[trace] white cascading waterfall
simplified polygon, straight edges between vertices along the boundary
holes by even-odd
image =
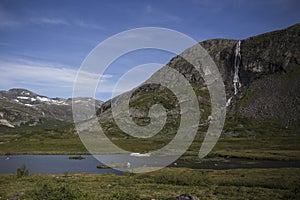
[[[231,97],[227,100],[226,105],[227,108],[231,103],[232,97]]]
[[[235,96],[238,92],[238,90],[241,86],[240,80],[239,77],[239,71],[241,60],[241,51],[240,53],[241,47],[241,41],[237,41],[239,42],[236,44],[235,50],[234,67],[234,73],[233,82],[234,90],[234,94]],[[231,102],[233,97],[231,97],[227,100],[226,107],[228,107],[229,106]]]
[[[238,41],[238,42],[235,48],[235,52],[234,67],[234,75],[233,80],[234,92],[235,96],[238,92],[238,88],[242,87],[241,86],[240,80],[239,77],[239,69],[241,61],[241,55],[240,51],[241,47],[241,41]]]

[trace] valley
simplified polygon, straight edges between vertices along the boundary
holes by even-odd
[[[172,199],[180,194],[194,194],[202,199],[240,199],[240,195],[247,199],[299,199],[300,123],[300,24],[296,24],[285,29],[254,36],[243,40],[223,39],[206,40],[200,43],[214,60],[222,76],[225,86],[227,115],[221,136],[211,152],[202,160],[197,156],[209,125],[213,119],[211,111],[210,95],[204,80],[191,64],[178,55],[165,65],[180,72],[190,83],[198,99],[201,116],[195,139],[186,152],[176,161],[176,165],[158,171],[145,174],[136,174],[127,172],[121,176],[110,174],[91,175],[87,173],[43,174],[34,174],[19,178],[11,174],[0,174],[0,197],[7,198],[18,196],[25,198],[42,199],[48,193],[56,195],[56,199],[61,198],[60,190],[67,191],[75,199]],[[164,106],[168,117],[165,125],[159,133],[150,138],[136,138],[127,134],[120,129],[113,118],[111,100],[104,102],[87,97],[63,98],[50,98],[25,89],[16,88],[0,92],[0,155],[82,155],[83,157],[89,153],[80,139],[73,122],[72,102],[82,105],[83,109],[90,109],[95,104],[98,116],[90,116],[80,112],[83,121],[87,121],[96,117],[106,136],[116,145],[128,151],[139,153],[148,153],[165,146],[174,138],[180,123],[180,103],[169,89],[157,84],[150,84],[146,82],[134,89],[129,103],[131,116],[136,125],[145,126],[150,123],[149,112],[151,106],[158,103]],[[235,168],[222,168],[228,163],[236,164]],[[192,54],[194,46],[184,52]],[[84,159],[77,162],[85,162]],[[152,78],[158,74],[154,73]]]

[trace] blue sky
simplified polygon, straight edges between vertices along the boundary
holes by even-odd
[[[94,47],[102,41],[115,34],[134,28],[151,26],[169,28],[183,33],[198,41],[214,38],[225,38],[240,39],[289,26],[300,22],[299,1],[295,0],[255,0],[251,1],[241,0],[156,0],[131,0],[73,1],[44,1],[0,0],[0,89],[5,90],[15,87],[26,88],[40,94],[52,97],[71,97],[74,78],[83,60]],[[132,53],[119,59],[109,69],[104,77],[107,87],[103,92],[95,94],[97,98],[104,100],[109,99],[111,95],[109,91],[122,74],[135,66],[150,62],[161,63],[166,63],[172,58],[173,54],[155,50],[146,50],[141,52]],[[150,68],[144,75],[144,80],[158,68]]]

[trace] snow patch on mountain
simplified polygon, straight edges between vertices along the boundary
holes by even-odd
[[[8,120],[4,119],[0,119],[0,125],[2,125],[12,128],[16,127],[15,126],[11,124]]]
[[[45,97],[38,96],[36,97],[37,99],[38,100],[42,102],[50,102],[51,100],[49,98]]]
[[[30,97],[21,96],[17,96],[18,99],[29,99]]]

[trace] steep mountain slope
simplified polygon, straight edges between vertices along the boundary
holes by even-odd
[[[224,39],[218,39],[208,40],[200,43],[207,51],[216,63],[223,78],[225,85],[227,97],[227,117],[224,132],[228,135],[277,133],[277,131],[299,133],[300,121],[300,23],[285,29],[251,37],[241,41]],[[153,85],[145,84],[133,91],[130,103],[131,115],[136,123],[141,125],[145,125],[149,123],[148,113],[150,106],[156,103],[162,103],[167,110],[168,116],[167,123],[164,128],[157,136],[159,137],[168,135],[176,132],[180,116],[179,112],[178,103],[175,96],[167,89],[158,85]],[[199,131],[200,133],[205,131],[210,120],[210,102],[209,93],[200,74],[185,60],[180,55],[173,58],[167,65],[183,74],[191,84],[198,97],[201,114],[201,120],[199,124]],[[108,135],[123,137],[127,137],[116,125],[112,117],[111,108],[111,101],[106,101],[98,111],[100,122]],[[193,50],[194,46],[187,50],[187,52]]]
[[[12,128],[23,125],[28,126],[35,126],[50,120],[53,121],[60,121],[70,123],[73,121],[72,114],[72,99],[54,98],[49,98],[45,96],[42,96],[25,89],[11,89],[8,91],[0,91],[0,125]],[[86,101],[90,101],[93,99],[87,98],[76,98],[74,103],[83,103]],[[96,106],[99,108],[102,102],[96,100]]]

